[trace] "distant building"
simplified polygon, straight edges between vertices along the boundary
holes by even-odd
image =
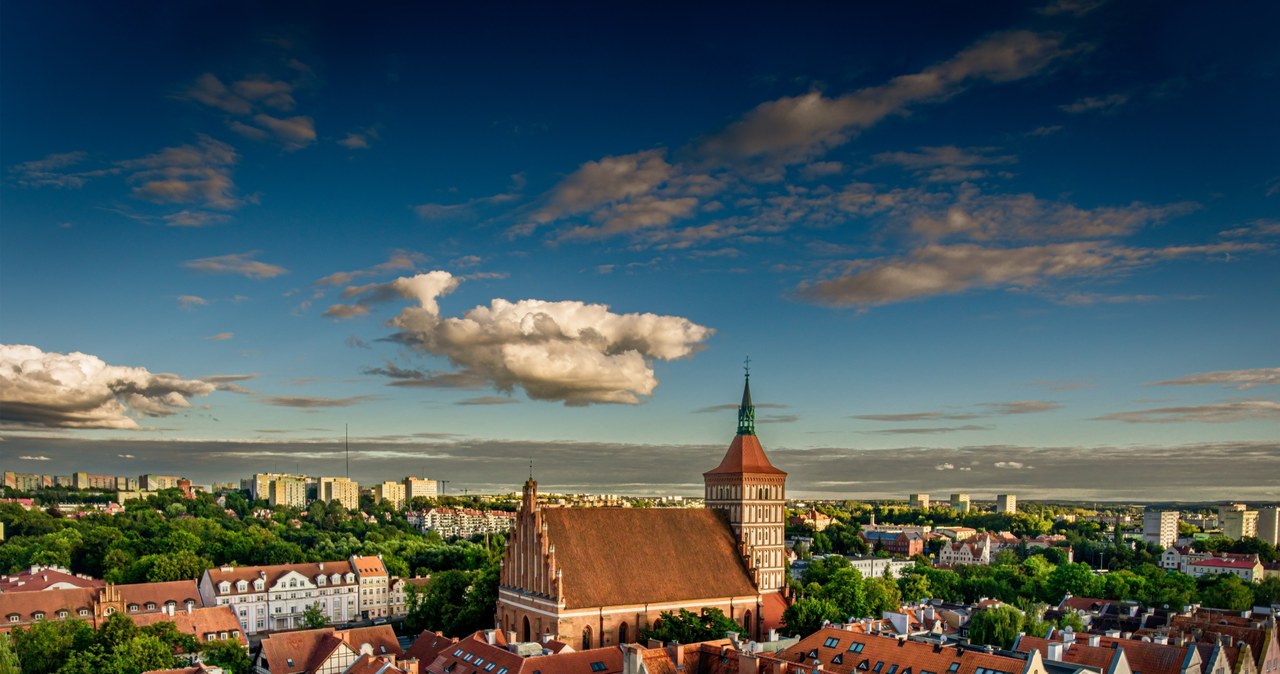
[[[1256,526],[1257,530],[1256,534],[1257,538],[1274,546],[1280,545],[1280,508],[1274,507],[1267,507],[1259,510]]]
[[[970,509],[970,498],[969,494],[959,493],[953,493],[950,497],[950,505],[952,509],[959,513],[968,513]]]
[[[790,520],[791,525],[797,527],[805,527],[817,531],[823,531],[831,525],[833,521],[831,517],[815,509],[811,509],[808,511],[800,514]]]
[[[514,512],[490,510],[486,511],[462,509],[432,508],[425,511],[408,513],[406,517],[410,524],[425,532],[434,531],[443,538],[459,537],[464,538],[487,534],[508,533],[513,527],[517,516]]]
[[[258,473],[246,480],[242,480],[242,488],[248,491],[251,499],[256,500],[270,500],[271,486],[273,482],[280,478],[291,478],[300,480],[305,484],[307,477],[304,475],[296,475],[273,473]]]
[[[146,491],[156,491],[165,489],[178,488],[179,476],[167,476],[151,474],[144,474],[139,477],[139,489]]]
[[[355,481],[345,477],[321,477],[319,483],[319,500],[327,502],[336,500],[349,510],[355,510],[359,508],[359,485]]]
[[[268,631],[296,629],[303,626],[303,614],[308,607],[317,605],[332,625],[361,620],[359,608],[361,584],[354,565],[348,560],[327,562],[238,567],[225,566],[205,571],[199,581],[199,595],[206,606],[233,606],[244,632],[249,635]]]
[[[385,501],[391,503],[393,508],[400,509],[404,507],[405,501],[405,487],[403,483],[391,481],[386,481],[379,484],[373,488],[373,494],[375,501],[380,503]]]
[[[884,531],[862,529],[858,534],[874,552],[882,550],[898,557],[910,557],[924,552],[924,537],[916,531],[896,531],[892,530]]]
[[[304,478],[293,476],[280,476],[269,482],[268,502],[273,508],[282,506],[286,507],[303,508],[307,506],[307,484]]]
[[[997,495],[996,506],[996,512],[1004,514],[1013,514],[1017,512],[1017,499],[1016,495],[1010,494],[1001,494]]]
[[[77,489],[93,489],[104,490],[115,489],[117,480],[116,476],[95,474],[89,474],[85,472],[77,472],[72,475],[73,487]]]
[[[1208,575],[1219,574],[1228,574],[1235,575],[1248,582],[1261,582],[1264,576],[1263,566],[1255,556],[1244,556],[1210,557],[1189,563],[1189,575],[1196,578]]]
[[[418,497],[433,499],[438,498],[438,483],[436,480],[420,478],[410,476],[405,478],[403,482],[405,491],[405,500],[409,502]]]
[[[51,476],[39,474],[20,473],[11,471],[4,471],[4,487],[22,491],[34,491],[42,488],[54,486]]]
[[[909,494],[909,507],[913,509],[924,510],[928,510],[930,507],[930,495],[926,493]]]
[[[1259,513],[1258,511],[1232,509],[1223,513],[1222,520],[1223,535],[1233,540],[1238,540],[1248,537],[1257,537]]]
[[[1143,517],[1143,542],[1155,544],[1166,550],[1174,545],[1177,538],[1179,515],[1179,511],[1144,510]]]

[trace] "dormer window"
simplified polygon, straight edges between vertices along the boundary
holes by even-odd
[[[158,607],[157,606],[154,602],[147,602],[146,605],[147,610],[154,610]]]
[[[225,581],[219,583],[219,593],[226,593],[230,591],[231,586],[229,582]]]
[[[41,620],[45,618],[45,613],[38,611],[34,613],[33,612],[32,616],[34,620]]]
[[[326,585],[326,580],[325,576],[321,575],[316,578],[317,585],[322,586]]]
[[[236,588],[238,592],[242,592],[246,591],[248,586],[247,581],[241,580],[236,583]]]
[[[90,614],[89,613],[88,609],[82,608],[78,610],[78,615],[81,616],[87,616]]]
[[[56,614],[59,619],[64,619],[68,617],[70,613],[64,609],[59,611]]]
[[[130,612],[135,612],[139,611],[140,607],[138,604],[129,604],[126,609]]]
[[[255,579],[254,584],[255,590],[260,591],[264,590],[264,581],[260,578],[256,580]]]
[[[8,616],[9,622],[14,623],[20,622],[21,618],[20,614],[9,614]]]

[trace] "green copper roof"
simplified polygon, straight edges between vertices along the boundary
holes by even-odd
[[[751,397],[749,383],[749,372],[746,377],[742,402],[739,408],[738,415],[738,435],[755,435],[754,423],[755,419],[755,412]]]

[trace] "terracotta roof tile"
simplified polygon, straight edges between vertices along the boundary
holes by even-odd
[[[737,542],[721,514],[709,509],[547,508],[541,511],[548,528],[548,540],[555,545],[555,559],[562,572],[561,589],[568,609],[590,607],[749,596],[758,594],[737,548]]]
[[[57,583],[79,588],[94,588],[104,586],[104,581],[91,578],[85,578],[50,568],[42,568],[33,572],[29,569],[22,572],[0,577],[0,592],[13,592],[42,591]]]
[[[362,656],[346,670],[342,674],[403,674],[405,671],[393,665],[389,660],[371,655],[366,654]]]
[[[501,631],[489,630],[475,633],[442,650],[435,660],[428,664],[420,663],[422,672],[432,674],[496,674],[504,669],[504,674],[621,674],[623,657],[620,647],[613,647],[576,651],[568,650],[553,654],[523,657],[507,650],[505,637]],[[488,643],[487,634],[493,634],[495,644]]]
[[[445,637],[442,633],[424,630],[415,640],[405,653],[405,657],[416,658],[423,667],[432,662],[447,647],[457,642],[457,638]]]
[[[393,629],[389,624],[349,629],[339,631],[335,634],[359,653],[365,644],[369,645],[373,654],[378,656],[393,655],[398,658],[404,655]]]
[[[788,662],[811,664],[815,659],[823,663],[825,671],[840,674],[914,674],[925,672],[936,674],[976,674],[978,668],[1013,674],[1019,674],[1027,667],[1024,659],[979,651],[937,646],[920,642],[863,634],[835,627],[822,628],[776,656]],[[953,672],[950,668],[954,662],[957,668]],[[860,666],[865,660],[865,668]]]
[[[1107,646],[1089,646],[1087,642],[1077,642],[1071,644],[1064,654],[1060,661],[1094,668],[1106,672],[1115,656],[1117,651]],[[1032,650],[1038,650],[1044,659],[1049,660],[1049,652],[1048,645],[1052,640],[1040,637],[1023,636],[1017,643],[1017,650],[1028,653]]]
[[[727,474],[768,474],[785,476],[787,473],[773,466],[765,454],[758,438],[754,435],[736,435],[720,464],[715,468],[704,473],[704,475]]]
[[[213,634],[220,638],[223,633],[247,646],[248,642],[235,613],[231,606],[194,608],[189,614],[185,609],[177,609],[173,616],[160,612],[130,615],[136,625],[141,626],[162,622],[173,622],[180,632],[193,635],[202,643],[207,641],[207,635]]]
[[[203,606],[196,581],[192,580],[179,581],[114,585],[125,605],[134,604],[145,607],[149,603],[154,603],[158,608],[170,601],[174,602],[178,607],[184,607],[187,601],[193,601],[195,606]]]
[[[218,584],[225,581],[231,584],[230,590],[226,594],[231,595],[238,594],[236,583],[242,579],[248,583],[245,593],[259,592],[253,588],[253,581],[265,574],[266,589],[270,589],[281,577],[291,572],[295,572],[312,580],[321,574],[330,577],[336,573],[344,577],[343,585],[347,585],[344,574],[356,572],[347,560],[314,563],[307,563],[238,567],[216,567],[206,571],[216,593]]]
[[[48,618],[53,618],[59,610],[67,610],[70,617],[78,617],[79,610],[83,609],[89,612],[87,618],[92,616],[98,590],[94,588],[75,588],[71,589],[46,590],[38,592],[8,592],[0,593],[0,625],[8,625],[8,615],[19,614],[21,623],[30,622],[34,613],[43,612]]]

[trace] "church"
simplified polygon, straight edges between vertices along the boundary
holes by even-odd
[[[755,433],[755,412],[751,398],[748,373],[738,414],[737,433],[719,465],[704,473],[705,509],[559,508],[539,505],[536,481],[525,482],[521,507],[509,539],[501,571],[495,625],[524,641],[558,640],[579,649],[596,648],[636,641],[642,629],[657,626],[661,613],[717,607],[741,626],[745,638],[759,639],[777,625],[786,607],[785,494],[786,473],[771,464]]]

